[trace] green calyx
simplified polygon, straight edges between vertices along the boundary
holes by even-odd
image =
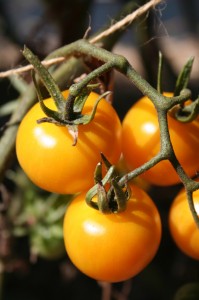
[[[191,122],[196,119],[199,113],[199,97],[194,101],[193,101],[188,105],[180,105],[176,107],[174,107],[171,113],[172,116],[177,120],[183,123],[186,123]]]
[[[196,100],[187,105],[182,104],[178,106],[173,108],[171,115],[177,120],[181,122],[186,123],[193,121],[198,115],[199,111],[199,96]],[[188,60],[183,67],[177,78],[175,87],[174,92],[174,96],[178,95],[186,89],[188,84],[193,64],[194,60],[194,58],[192,57],[188,59]]]
[[[172,118],[173,117],[180,122],[185,123],[191,122],[195,119],[197,118],[199,111],[199,96],[196,100],[191,102],[190,104],[186,105],[183,103],[173,108],[170,113],[171,113]],[[188,60],[183,67],[177,78],[175,87],[174,92],[174,96],[181,94],[181,93],[187,89],[188,84],[193,64],[194,60],[194,58],[192,57],[188,59]]]
[[[115,166],[111,165],[110,163],[102,153],[101,156],[103,161],[97,164],[94,176],[95,185],[87,192],[86,197],[86,203],[93,208],[98,210],[103,213],[118,213],[124,211],[126,207],[127,202],[131,194],[130,189],[126,183],[121,186],[119,183],[120,178],[116,170]],[[105,166],[107,172],[103,179],[102,175],[102,162]],[[92,200],[96,196],[96,201]],[[108,183],[109,187],[107,189],[106,186]]]
[[[190,104],[186,105],[183,102],[179,105],[174,106],[169,112],[170,116],[183,123],[187,123],[193,121],[198,116],[199,112],[199,96],[196,100],[191,102]],[[177,78],[175,85],[174,92],[174,96],[177,96],[184,93],[187,89],[194,60],[194,58],[190,57],[186,63],[184,65]],[[159,93],[162,93],[162,76],[163,62],[163,58],[161,53],[159,53],[159,63],[158,68],[157,85],[157,89]]]
[[[27,60],[33,65],[34,69],[32,73],[33,81],[37,92],[38,98],[41,108],[45,114],[47,116],[36,121],[39,123],[46,122],[55,124],[61,126],[67,126],[70,134],[73,136],[73,145],[75,145],[77,141],[78,133],[78,125],[84,125],[90,123],[93,119],[95,115],[98,105],[101,99],[107,96],[110,92],[108,91],[99,96],[94,105],[92,110],[90,114],[82,114],[82,111],[86,102],[87,98],[94,88],[98,87],[98,84],[89,84],[81,88],[78,93],[75,88],[71,87],[69,95],[67,99],[65,99],[50,73],[48,71],[36,56],[25,46],[23,53]],[[41,93],[37,78],[35,72],[37,73],[48,91],[56,106],[56,110],[53,110],[47,107]]]

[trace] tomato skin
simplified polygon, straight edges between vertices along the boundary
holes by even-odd
[[[186,192],[183,188],[177,195],[171,205],[169,213],[169,226],[172,237],[176,244],[182,252],[191,257],[199,261],[199,231],[191,213],[186,196]],[[199,189],[193,193],[194,205],[197,213],[199,216]]]
[[[152,102],[145,96],[144,96],[130,108],[125,117],[122,124],[123,127],[122,132],[122,142],[124,159],[129,169],[132,170],[140,166],[148,161],[158,153],[160,149],[160,135],[157,114]],[[190,123],[182,123],[174,119],[168,113],[168,122],[171,140],[175,152],[178,159],[185,171],[190,177],[194,176],[199,168],[199,155],[198,157],[199,143],[198,135],[199,133],[199,118]],[[161,162],[140,176],[150,183],[156,185],[165,186],[177,184],[181,181],[169,161],[167,160]],[[171,97],[173,93],[164,93],[165,96]]]
[[[121,123],[117,114],[112,106],[103,98],[98,105],[97,111],[93,120],[88,125],[82,125],[78,126],[79,134],[77,145],[72,147],[73,140],[66,127],[57,125],[50,123],[43,123],[37,124],[37,120],[45,116],[38,103],[26,114],[19,127],[16,140],[16,150],[18,161],[22,168],[31,180],[38,186],[47,191],[63,194],[73,194],[88,189],[93,186],[93,176],[96,165],[101,160],[100,153],[102,152],[113,165],[117,162],[121,154]],[[99,96],[93,92],[89,95],[82,113],[90,114],[95,103]],[[56,108],[53,100],[50,98],[44,102],[48,107],[55,110]],[[69,91],[64,91],[64,97],[67,97]]]
[[[113,214],[104,214],[88,206],[84,201],[85,195],[81,194],[74,200],[70,204],[66,212],[63,225],[64,239],[66,250],[71,260],[77,268],[85,274],[93,279],[110,282],[117,282],[126,280],[136,275],[144,269],[151,261],[158,250],[161,238],[161,220],[157,208],[151,199],[144,191],[133,185],[132,190],[133,196],[129,199],[126,210],[122,212]]]

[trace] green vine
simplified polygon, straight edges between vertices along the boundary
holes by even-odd
[[[154,88],[143,78],[138,74],[130,64],[125,57],[115,54],[91,44],[87,40],[83,39],[70,44],[59,49],[50,55],[51,58],[58,56],[64,56],[68,58],[72,56],[86,58],[88,57],[93,58],[101,62],[101,66],[90,72],[87,76],[77,83],[71,85],[69,91],[69,99],[76,99],[89,84],[104,74],[114,69],[120,72],[128,78],[144,95],[148,96],[153,103],[157,112],[160,130],[160,152],[148,162],[119,179],[115,177],[112,167],[109,169],[107,174],[104,179],[97,183],[87,194],[87,202],[93,207],[106,212],[108,206],[99,205],[92,201],[93,196],[98,193],[100,199],[104,199],[107,203],[113,196],[113,190],[117,201],[117,195],[121,195],[124,185],[130,180],[141,174],[163,160],[169,160],[180,178],[185,187],[190,208],[195,221],[199,228],[199,221],[193,202],[192,193],[199,188],[199,183],[193,180],[185,173],[176,156],[170,139],[167,117],[168,112],[173,109],[178,105],[183,106],[184,102],[191,98],[191,91],[186,88],[187,82],[186,78],[189,76],[193,59],[189,60],[180,76],[182,77],[177,83],[182,89],[179,94],[172,97],[166,97],[160,93],[160,84],[158,90]],[[110,192],[105,193],[103,186],[108,180],[111,184]],[[194,111],[194,117],[199,112],[196,108]],[[116,210],[120,210],[120,205],[118,202]],[[54,94],[53,90],[53,86],[51,83],[52,95]],[[48,89],[48,79],[45,83]],[[123,198],[128,198],[128,192]],[[161,74],[161,69],[159,69],[159,74]],[[198,100],[194,106],[197,106]],[[108,196],[110,199],[106,200]],[[104,206],[106,208],[99,208]]]

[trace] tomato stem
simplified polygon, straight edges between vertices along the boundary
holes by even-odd
[[[150,85],[145,79],[140,76],[130,64],[127,59],[120,55],[111,53],[105,49],[95,46],[85,39],[76,41],[57,50],[49,56],[52,58],[56,56],[75,57],[80,57],[88,59],[88,57],[94,59],[99,63],[99,67],[92,71],[80,81],[69,88],[70,92],[67,105],[66,103],[63,110],[63,103],[65,103],[62,95],[53,78],[47,70],[31,52],[29,49],[25,48],[23,52],[25,56],[34,66],[36,71],[39,75],[46,86],[50,94],[55,101],[59,111],[61,111],[63,123],[69,122],[78,116],[76,125],[78,125],[85,122],[85,118],[81,120],[81,115],[80,111],[74,111],[74,105],[76,100],[92,81],[98,79],[103,75],[115,69],[125,76],[145,95],[152,101],[157,112],[160,129],[160,140],[161,148],[159,154],[148,162],[123,177],[119,181],[119,185],[121,186],[127,181],[139,175],[155,165],[162,160],[169,160],[176,171],[185,187],[190,194],[195,188],[199,189],[199,183],[192,184],[192,180],[187,175],[178,160],[173,149],[170,137],[167,119],[168,112],[178,104],[180,105],[190,98],[191,92],[186,88],[192,65],[194,59],[190,59],[185,66],[179,77],[178,84],[176,88],[174,97],[166,97],[160,93],[160,87],[158,91]],[[113,171],[111,167],[108,171],[108,181],[111,177]],[[90,197],[99,188],[98,183],[91,192]],[[198,113],[198,107],[196,104],[194,112],[194,118]],[[89,200],[87,201],[96,208],[97,204]],[[193,215],[194,219],[198,219],[196,215],[193,210]],[[191,198],[189,195],[189,203]]]
[[[193,191],[189,191],[187,188],[186,192],[189,206],[191,212],[194,220],[199,230],[199,223],[198,212],[196,210],[193,199]]]
[[[188,177],[179,163],[174,152],[170,138],[167,120],[167,114],[169,110],[178,104],[182,104],[191,97],[191,92],[187,89],[180,90],[180,94],[173,97],[167,97],[163,95],[157,90],[152,87],[145,79],[141,77],[123,56],[111,53],[108,51],[91,44],[85,40],[80,40],[63,47],[51,54],[51,58],[55,55],[70,57],[71,55],[78,56],[82,55],[83,57],[89,55],[94,58],[103,63],[100,67],[91,72],[79,82],[71,86],[70,91],[71,95],[76,96],[90,83],[90,81],[98,77],[114,68],[123,74],[134,83],[137,88],[152,101],[157,112],[159,121],[160,128],[161,152],[149,161],[140,167],[126,175],[120,180],[120,184],[125,182],[126,179],[129,180],[139,175],[155,165],[162,160],[168,159],[171,162],[183,183],[186,187],[191,179]],[[89,205],[91,203],[95,206],[92,202],[88,201]],[[185,83],[182,87],[186,87]],[[197,187],[199,187],[196,182]]]

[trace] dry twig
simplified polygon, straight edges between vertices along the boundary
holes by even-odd
[[[160,3],[163,0],[151,0],[128,15],[121,20],[111,26],[96,36],[90,39],[89,41],[91,44],[95,44],[95,43],[100,41],[102,38],[106,37],[119,30],[128,24],[132,23],[134,20],[146,12],[151,8]],[[29,71],[34,68],[33,67],[32,65],[28,65],[26,66],[17,68],[8,70],[9,71],[0,72],[0,78],[3,78],[8,77],[12,75]],[[62,62],[65,60],[65,57],[57,57],[55,58],[42,61],[42,65],[48,66]]]

